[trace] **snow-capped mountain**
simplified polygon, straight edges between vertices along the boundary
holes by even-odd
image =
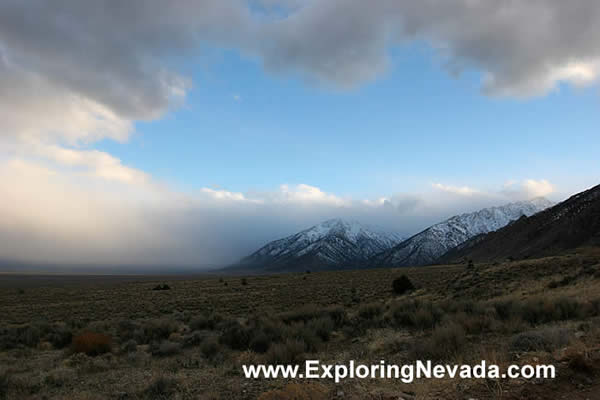
[[[522,218],[499,230],[473,239],[447,253],[442,260],[446,262],[455,262],[467,258],[477,261],[503,261],[507,259],[514,259],[535,258],[559,254],[580,247],[595,247],[600,246],[600,184],[528,218]]]
[[[443,255],[453,248],[478,235],[495,231],[524,216],[531,216],[553,205],[550,201],[544,198],[537,198],[532,200],[512,203],[501,206],[483,209],[476,212],[454,216],[443,222],[436,224],[400,243],[391,249],[375,256],[371,261],[374,266],[414,266],[425,265],[433,263]]]
[[[391,248],[403,239],[395,233],[388,233],[366,226],[354,221],[347,221],[340,219],[332,219],[319,224],[291,236],[278,240],[269,243],[254,253],[242,259],[235,267],[242,268],[255,268],[270,271],[287,271],[311,269],[325,269],[355,267],[365,264],[368,259],[375,255]]]

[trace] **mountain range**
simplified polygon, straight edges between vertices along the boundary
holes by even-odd
[[[559,254],[564,251],[584,246],[600,246],[600,184],[590,189],[575,195],[556,205],[532,216],[524,217],[497,231],[475,237],[454,249],[445,255],[441,261],[446,262],[454,262],[467,258],[476,261],[503,261],[507,259],[516,259],[533,258]]]
[[[412,266],[424,265],[433,263],[450,250],[476,236],[494,231],[503,227],[523,216],[530,216],[552,205],[550,201],[543,198],[537,198],[532,200],[483,209],[473,213],[459,215],[432,226],[406,240],[402,239],[398,234],[387,232],[352,221],[337,219],[329,220],[290,236],[269,243],[230,268],[263,272],[281,272],[369,267]]]
[[[393,267],[426,265],[434,263],[450,250],[476,236],[495,231],[524,216],[531,216],[551,206],[553,203],[544,198],[536,198],[531,200],[511,203],[502,206],[487,208],[471,213],[454,216],[442,222],[432,226],[404,241],[389,250],[377,255],[372,261],[373,266],[389,266]]]
[[[269,243],[254,253],[242,259],[234,268],[243,269],[258,269],[264,271],[302,271],[308,269],[335,269],[357,267],[367,264],[368,260],[375,255],[391,248],[403,239],[397,234],[386,232],[366,226],[354,221],[347,221],[340,219],[331,219],[295,234]]]

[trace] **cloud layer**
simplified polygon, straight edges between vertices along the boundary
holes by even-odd
[[[183,103],[194,84],[174,67],[182,57],[199,53],[205,45],[234,49],[258,61],[269,73],[292,75],[317,84],[346,90],[376,79],[393,67],[389,50],[412,41],[424,42],[435,48],[444,67],[451,74],[473,68],[482,74],[482,91],[488,95],[525,97],[545,94],[563,82],[578,86],[596,83],[600,73],[600,3],[592,1],[531,0],[526,2],[511,0],[370,0],[254,0],[181,0],[168,5],[162,0],[96,1],[59,0],[8,0],[0,2],[0,191],[0,257],[39,261],[129,263],[227,263],[267,241],[333,216],[349,216],[395,228],[406,235],[453,213],[516,199],[548,194],[555,190],[548,181],[525,181],[491,192],[460,186],[435,184],[429,192],[418,194],[398,194],[374,200],[347,199],[306,184],[284,185],[267,193],[238,193],[204,187],[197,193],[178,193],[107,153],[88,148],[90,144],[105,138],[125,143],[133,132],[136,121],[156,120]]]
[[[269,241],[288,235],[329,218],[337,217],[350,218],[408,236],[451,215],[522,198],[524,192],[514,191],[508,194],[501,189],[495,192],[446,190],[435,187],[421,194],[401,194],[370,201],[344,198],[309,185],[284,185],[269,192],[240,193],[205,188],[193,193],[183,193],[171,190],[149,179],[141,181],[113,180],[79,171],[36,162],[13,159],[0,162],[0,222],[0,258],[36,262],[160,265],[165,266],[224,264],[233,262]],[[529,181],[512,186],[525,188],[533,184]]]

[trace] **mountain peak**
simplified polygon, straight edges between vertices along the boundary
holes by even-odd
[[[471,241],[467,242],[444,256],[444,261],[454,261],[464,257],[481,261],[500,260],[508,258],[542,257],[581,246],[597,246],[600,242],[600,184],[574,196],[541,212],[518,221],[501,229]]]
[[[280,271],[310,268],[315,269],[325,269],[349,267],[357,266],[376,254],[388,249],[398,243],[401,239],[397,234],[384,232],[362,224],[356,221],[334,218],[320,223],[293,235],[269,243],[251,255],[242,259],[238,265],[245,267],[258,268],[265,270]]]
[[[304,231],[313,240],[317,240],[328,235],[338,235],[342,236],[355,243],[361,236],[371,236],[372,233],[380,233],[376,229],[368,227],[354,220],[347,220],[339,218],[333,218],[335,219],[330,219],[316,225]]]
[[[430,227],[397,245],[391,249],[375,257],[373,262],[382,266],[411,266],[424,265],[433,263],[450,250],[472,238],[478,235],[495,231],[524,216],[532,216],[553,204],[545,198],[537,198],[532,200],[509,203],[504,205],[481,209],[475,212],[457,215]]]

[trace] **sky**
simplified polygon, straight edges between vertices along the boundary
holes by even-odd
[[[593,1],[435,0],[411,1],[305,0],[179,0],[168,4],[157,0],[116,2],[9,0],[0,3],[0,208],[0,259],[33,262],[203,266],[229,264],[268,242],[333,217],[350,218],[408,236],[453,215],[542,195],[556,202],[599,183],[600,113],[600,3]]]

